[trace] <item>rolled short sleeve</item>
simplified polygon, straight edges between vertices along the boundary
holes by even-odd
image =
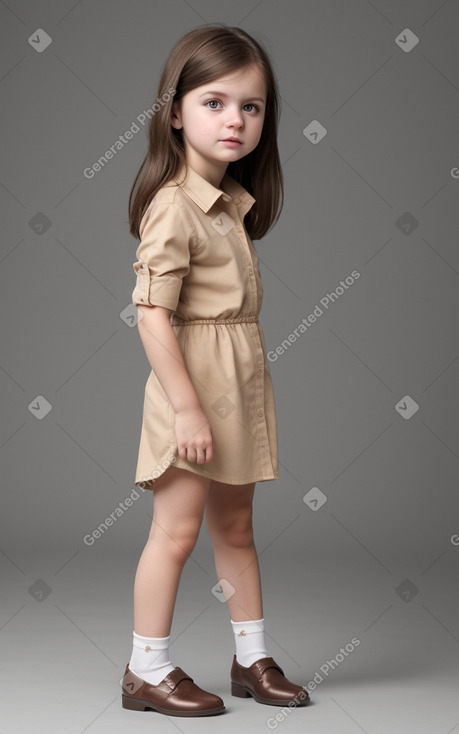
[[[179,302],[183,279],[190,271],[191,230],[182,206],[173,202],[159,202],[153,199],[142,219],[139,229],[140,241],[136,254],[138,261],[132,265],[137,278],[131,301],[136,305],[159,305],[175,311]]]

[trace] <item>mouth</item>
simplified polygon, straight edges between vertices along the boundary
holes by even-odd
[[[241,143],[243,142],[239,139],[234,137],[231,137],[224,139],[223,142],[234,142]]]

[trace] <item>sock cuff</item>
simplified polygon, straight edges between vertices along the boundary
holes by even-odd
[[[237,622],[231,620],[232,627],[235,634],[239,633],[243,630],[247,634],[259,632],[264,632],[264,618],[260,618],[262,619],[256,620],[239,621]]]
[[[133,645],[138,648],[144,649],[147,645],[156,650],[164,650],[168,648],[170,640],[170,635],[166,637],[160,638],[150,638],[139,635],[133,630]]]

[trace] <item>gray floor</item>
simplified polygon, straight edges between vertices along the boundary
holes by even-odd
[[[138,557],[80,552],[65,561],[52,555],[9,559],[0,553],[0,570],[3,581],[0,629],[2,684],[0,734],[39,732],[69,734],[139,731],[233,731],[237,725],[258,733],[277,729],[281,732],[398,733],[448,734],[459,731],[459,638],[456,552],[452,548],[420,576],[404,567],[400,574],[388,574],[368,557],[359,567],[353,558],[305,559],[261,556],[265,625],[268,650],[292,681],[306,685],[315,678],[318,682],[308,707],[289,710],[231,696],[229,674],[234,645],[228,610],[210,591],[215,582],[212,557],[197,548],[183,570],[172,630],[171,662],[182,667],[202,687],[221,695],[228,710],[218,717],[183,719],[151,712],[132,712],[121,709],[120,680],[130,656],[132,635],[132,585]],[[408,577],[417,590],[415,594],[394,589]],[[349,644],[347,656],[336,655]]]

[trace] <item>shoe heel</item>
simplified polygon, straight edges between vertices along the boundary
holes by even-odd
[[[139,711],[143,711],[147,708],[144,703],[136,699],[127,696],[122,693],[122,708],[132,710]]]
[[[238,684],[232,682],[231,685],[231,692],[233,696],[244,698],[251,697],[251,694],[246,691],[246,689]]]

